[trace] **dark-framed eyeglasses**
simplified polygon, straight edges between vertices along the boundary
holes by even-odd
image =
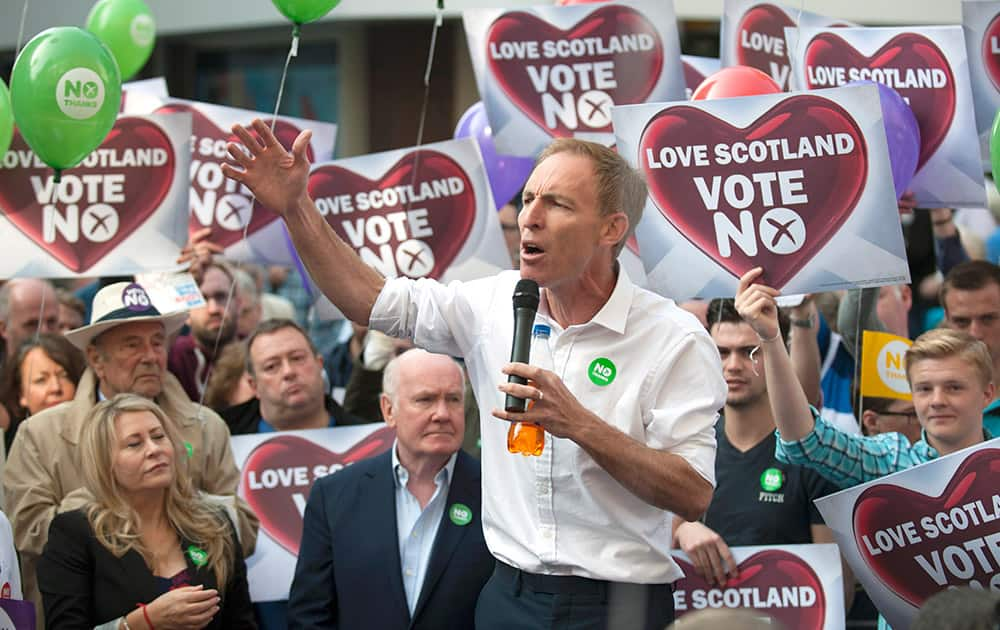
[[[878,412],[879,415],[886,416],[902,417],[906,419],[911,422],[917,420],[917,415],[915,411],[886,411]]]

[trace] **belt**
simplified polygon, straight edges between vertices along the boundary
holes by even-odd
[[[522,588],[526,588],[537,593],[542,593],[568,595],[592,595],[606,598],[610,587],[625,586],[636,588],[642,588],[650,585],[628,584],[588,578],[582,576],[537,574],[523,571],[497,560],[496,564],[495,573],[504,580],[519,581]]]

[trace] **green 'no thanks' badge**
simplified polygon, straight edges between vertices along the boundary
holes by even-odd
[[[593,360],[588,367],[588,375],[593,384],[602,387],[611,384],[615,378],[617,371],[616,367],[610,359],[604,357],[600,357]]]
[[[464,526],[469,524],[472,520],[472,512],[470,508],[464,504],[460,503],[455,503],[450,507],[449,514],[450,519],[456,526]]]

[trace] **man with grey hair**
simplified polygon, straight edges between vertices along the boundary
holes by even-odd
[[[473,627],[476,601],[495,564],[484,543],[480,517],[481,492],[479,462],[460,451],[464,428],[464,372],[451,357],[413,349],[392,360],[385,369],[380,403],[386,423],[396,429],[397,439],[389,452],[354,464],[314,483],[305,512],[301,545],[289,602],[289,627],[328,628],[375,628],[393,630]]]
[[[59,300],[54,288],[48,280],[33,278],[16,278],[7,281],[0,289],[0,333],[5,343],[5,350],[3,358],[14,355],[24,341],[39,333],[58,333],[59,311]]]

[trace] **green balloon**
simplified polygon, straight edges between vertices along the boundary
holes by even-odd
[[[277,9],[295,24],[302,24],[314,21],[324,16],[338,4],[340,0],[272,0]]]
[[[991,133],[989,146],[990,150],[991,168],[994,184],[1000,191],[1000,110],[998,110],[993,123]]]
[[[6,152],[9,147],[13,133],[14,121],[9,92],[4,82],[0,78],[0,157],[2,157]]]
[[[98,0],[91,9],[85,25],[86,29],[98,37],[112,52],[121,72],[122,80],[127,80],[135,75],[146,63],[154,47],[155,39],[155,22],[149,8],[143,0]]]
[[[19,55],[13,68],[10,87],[12,108],[16,124],[25,141],[42,161],[58,171],[73,167],[101,144],[113,126],[121,103],[121,81],[118,67],[109,51],[93,34],[76,27],[55,27],[42,32],[29,41]]]

